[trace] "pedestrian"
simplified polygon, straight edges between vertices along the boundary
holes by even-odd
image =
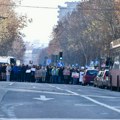
[[[10,79],[11,67],[9,64],[7,64],[6,69],[6,81],[10,81]]]
[[[14,81],[18,81],[19,77],[18,79],[19,74],[19,70],[18,66],[14,65],[12,69],[13,73],[14,78],[13,76]]]
[[[55,65],[52,69],[51,73],[52,75],[52,81],[53,83],[57,83],[58,77],[58,69]]]
[[[31,82],[35,82],[35,76],[36,66],[34,64],[31,68]]]
[[[36,83],[40,83],[42,80],[42,71],[40,67],[41,66],[37,66],[36,68],[35,75],[35,81]]]
[[[69,67],[65,67],[63,71],[64,78],[64,82],[65,84],[69,84],[70,80],[70,68]]]
[[[1,72],[2,80],[5,81],[6,79],[6,64],[2,64]]]
[[[26,67],[24,64],[22,64],[21,69],[21,82],[24,82],[25,80]]]
[[[27,82],[31,82],[31,67],[29,66],[27,66],[26,72],[26,76],[25,81]]]
[[[46,68],[46,82],[49,83],[50,83],[50,73],[51,75],[50,71],[50,67],[48,65]]]
[[[64,82],[63,79],[63,67],[60,67],[58,70],[58,83],[63,83]]]
[[[14,71],[13,70],[14,64],[11,64],[11,72],[10,77],[10,81],[13,81],[14,79]]]
[[[73,84],[78,84],[79,78],[79,70],[76,68],[75,67],[72,73],[73,80]]]
[[[42,82],[45,82],[46,74],[47,71],[45,67],[42,67]]]
[[[80,72],[79,83],[82,84],[83,82],[84,69],[81,69]]]
[[[1,76],[2,70],[2,64],[0,64],[0,82],[2,79],[2,74]]]
[[[23,81],[21,80],[22,76],[21,78],[22,72],[22,66],[20,65],[16,67],[18,68],[17,81],[19,82]]]

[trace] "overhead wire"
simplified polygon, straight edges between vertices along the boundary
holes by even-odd
[[[28,8],[32,8],[45,9],[59,9],[59,7],[50,7],[44,6],[46,7],[38,6],[34,6],[24,5],[10,4],[1,4],[0,2],[0,6],[8,6],[19,7]],[[102,10],[113,11],[120,11],[120,9],[106,8],[105,9],[101,8],[100,9],[98,8],[80,8],[76,7],[80,10],[97,10],[104,11]],[[75,9],[72,7],[69,8],[65,7],[60,7],[60,9]]]
[[[56,7],[46,7],[38,6],[34,6],[22,5],[10,4],[1,4],[0,2],[0,6],[9,6],[18,7],[31,8],[36,8],[49,9],[59,9]]]

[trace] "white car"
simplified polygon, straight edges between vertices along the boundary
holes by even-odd
[[[98,75],[95,77],[94,82],[94,86],[103,87],[101,88],[106,87],[107,87],[109,82],[109,70],[101,70],[103,71],[99,71]]]

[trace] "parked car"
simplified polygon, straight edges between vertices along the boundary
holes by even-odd
[[[98,83],[99,82],[102,75],[103,75],[103,71],[99,71],[97,75],[94,79],[94,87],[98,86],[97,87],[99,86]]]
[[[103,71],[99,71],[98,75],[94,78],[94,86],[97,86],[103,88],[108,86],[109,80],[109,70],[101,70]]]
[[[83,77],[83,79],[82,84],[85,85],[89,84],[93,84],[94,80],[94,79],[97,75],[98,74],[98,70],[94,69],[89,69],[85,70]]]

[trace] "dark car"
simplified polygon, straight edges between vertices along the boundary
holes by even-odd
[[[84,74],[83,77],[83,83],[81,84],[85,85],[89,84],[93,84],[94,80],[94,79],[97,75],[98,74],[98,70],[94,69],[87,69]]]

